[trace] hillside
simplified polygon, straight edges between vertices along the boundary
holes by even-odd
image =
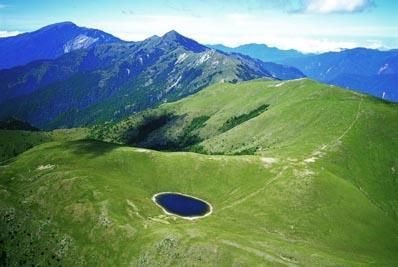
[[[103,44],[70,52],[54,60],[36,61],[21,67],[0,71],[0,119],[12,116],[26,121],[39,128],[51,129],[65,127],[80,127],[102,122],[119,120],[133,113],[156,106],[164,102],[173,101],[196,92],[211,84],[223,82],[235,82],[262,77],[273,79],[287,79],[303,77],[302,73],[294,68],[261,61],[237,55],[228,55],[210,49],[172,30],[161,37],[155,36],[139,42]]]
[[[61,22],[44,27],[33,32],[29,32],[10,37],[0,38],[0,69],[6,69],[27,64],[35,60],[54,59],[64,54],[75,50],[87,48],[95,45],[107,43],[121,42],[121,40],[109,34],[99,30],[80,27],[71,22]]]
[[[118,123],[95,127],[92,135],[108,141],[131,144],[149,148],[178,150],[186,148],[201,149],[208,153],[225,154],[242,153],[249,150],[258,154],[269,154],[275,150],[279,154],[281,148],[306,145],[300,153],[306,154],[320,146],[320,140],[333,140],[341,127],[348,126],[352,122],[353,116],[357,112],[359,99],[364,98],[372,102],[377,101],[371,97],[307,79],[300,79],[288,81],[269,81],[259,80],[240,83],[236,85],[230,84],[220,84],[212,86],[192,96],[173,103],[162,104],[159,108],[139,113]],[[193,144],[181,144],[190,136],[194,140]],[[332,131],[325,132],[325,128]]]
[[[208,153],[228,154],[251,153],[255,155],[207,155],[185,152],[163,152],[93,141],[81,141],[48,143],[32,148],[0,168],[0,191],[1,239],[2,264],[21,265],[28,263],[46,265],[122,265],[145,266],[217,265],[360,266],[365,265],[394,266],[398,260],[398,201],[398,162],[395,156],[398,148],[398,106],[372,97],[305,79],[284,82],[259,80],[234,84],[217,84],[177,102],[164,104],[156,109],[144,112],[116,124],[108,124],[103,128],[97,127],[92,134],[107,140],[128,141],[135,145],[168,149],[199,149]],[[189,221],[166,215],[151,200],[152,195],[163,191],[176,191],[206,199],[213,207],[213,213],[204,219]]]

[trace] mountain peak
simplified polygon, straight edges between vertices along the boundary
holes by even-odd
[[[269,46],[265,44],[253,43],[247,43],[249,44],[244,44],[237,47],[246,47],[244,46],[248,47],[250,46],[254,47],[257,47],[270,48]]]
[[[162,36],[163,39],[176,40],[184,38],[188,39],[187,38],[176,31],[174,30],[172,30],[166,33]]]
[[[48,25],[38,30],[49,29],[59,28],[70,27],[79,27],[76,24],[70,21],[64,21],[66,22],[61,22]]]
[[[200,44],[196,41],[182,35],[176,31],[175,30],[171,30],[163,35],[161,38],[163,42],[169,43],[175,43],[182,46],[186,49],[198,53],[202,52],[208,49],[206,46]]]
[[[48,25],[32,32],[27,32],[16,36],[5,38],[0,40],[0,69],[13,67],[23,65],[36,60],[45,59],[53,59],[73,50],[87,48],[93,45],[115,42],[120,42],[121,40],[100,30],[76,26],[73,22],[67,21]]]
[[[60,25],[58,26],[65,25],[76,26],[76,24],[70,21],[62,21],[64,22],[60,22],[49,25],[49,26],[54,25],[52,26]]]

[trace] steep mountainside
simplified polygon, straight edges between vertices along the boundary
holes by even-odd
[[[26,264],[78,266],[82,265],[149,266],[395,266],[398,261],[398,163],[396,155],[398,148],[398,106],[366,95],[305,79],[284,82],[259,80],[234,84],[217,84],[177,102],[164,104],[156,109],[138,114],[117,124],[108,124],[92,133],[105,139],[126,142],[143,147],[171,149],[199,149],[205,153],[255,155],[203,155],[185,152],[161,152],[94,141],[54,142],[38,146],[22,154],[0,167],[0,240],[1,265],[22,265]],[[213,207],[213,212],[205,218],[191,221],[164,214],[152,201],[153,194],[165,191],[189,194],[208,201]]]
[[[173,31],[172,31],[161,37],[154,36],[141,42],[105,44],[70,52],[55,60],[37,61],[21,67],[0,71],[0,118],[12,116],[25,120],[40,128],[73,127],[120,119],[134,112],[158,105],[163,102],[178,99],[193,93],[213,83],[226,82],[235,83],[239,81],[262,77],[273,79],[289,79],[303,77],[302,73],[294,68],[268,63],[237,55],[227,55],[208,48]]]
[[[0,69],[4,69],[27,64],[28,63],[36,60],[45,59],[54,59],[64,54],[78,49],[87,48],[93,45],[105,43],[117,42],[121,42],[121,40],[109,34],[99,30],[80,27],[70,22],[63,22],[44,27],[36,31],[5,38],[0,38]]]

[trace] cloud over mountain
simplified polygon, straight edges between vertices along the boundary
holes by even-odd
[[[14,36],[19,34],[22,32],[16,31],[4,31],[0,30],[0,38]]]

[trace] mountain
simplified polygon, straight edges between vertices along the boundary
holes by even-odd
[[[5,69],[26,64],[33,61],[43,59],[54,59],[64,54],[78,49],[87,48],[94,45],[106,43],[120,42],[121,40],[109,34],[99,30],[80,27],[69,21],[50,25],[33,32],[25,33],[10,37],[0,38],[0,69]]]
[[[72,51],[56,59],[36,61],[20,67],[0,71],[0,118],[12,116],[25,120],[38,128],[76,127],[124,118],[132,113],[156,106],[164,102],[176,100],[200,90],[210,84],[222,82],[237,82],[261,77],[271,79],[291,79],[305,76],[295,68],[264,62],[240,55],[228,55],[206,47],[193,40],[172,31],[161,37],[155,36],[140,42],[119,42],[107,44],[99,44],[88,48]]]
[[[378,97],[393,101],[398,101],[398,50],[382,51],[363,48],[356,48],[354,49],[347,49],[340,52],[331,52],[318,55],[310,55],[299,58],[285,59],[285,63],[296,67],[303,71],[307,76],[317,80],[367,93]]]
[[[250,56],[250,57],[259,59],[265,62],[269,62],[284,63],[284,60],[290,58],[300,58],[306,55],[294,49],[286,50],[282,50],[274,47],[270,47],[264,44],[257,44],[253,43],[251,44],[247,44],[238,46],[233,48],[231,47],[225,46],[221,44],[211,45],[207,45],[208,47],[222,51],[228,53],[238,53]]]
[[[162,152],[90,140],[52,142],[36,146],[0,167],[0,241],[1,265],[10,266],[29,264],[35,265],[90,266],[309,266],[394,266],[398,261],[398,182],[398,162],[395,154],[398,149],[398,105],[366,95],[306,79],[289,81],[256,80],[234,84],[229,83],[215,84],[195,94],[173,103],[167,103],[119,122],[98,126],[91,135],[103,133],[106,138],[145,147],[160,147],[165,144],[180,150],[201,150],[208,155],[188,152]],[[166,191],[185,193],[205,200],[213,206],[210,216],[192,221],[168,215],[152,201],[153,194]]]
[[[398,50],[382,51],[364,48],[346,49],[339,52],[331,52],[319,54],[303,54],[295,50],[282,50],[259,44],[248,44],[232,48],[221,45],[209,45],[209,47],[228,53],[238,53],[262,60],[275,62],[295,67],[302,71],[305,75],[313,79],[365,93],[388,100],[398,102]]]

